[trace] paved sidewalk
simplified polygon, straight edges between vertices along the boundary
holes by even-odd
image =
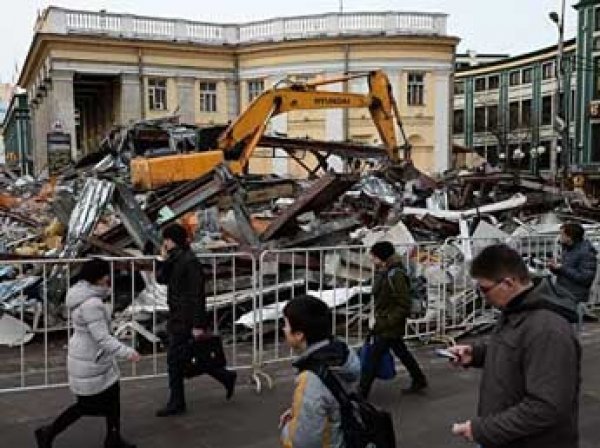
[[[187,385],[188,399],[188,413],[183,416],[164,419],[154,418],[154,411],[164,403],[167,392],[165,379],[141,380],[123,383],[123,406],[124,434],[140,448],[162,448],[180,445],[185,448],[278,447],[277,423],[280,412],[286,408],[291,398],[292,386],[291,370],[280,368],[274,390],[266,390],[260,395],[255,394],[246,371],[240,373],[241,385],[232,401],[226,403],[223,390],[208,378],[195,379]],[[449,448],[471,446],[451,436],[449,430],[453,422],[471,417],[476,409],[478,378],[477,370],[452,370],[444,360],[437,359],[432,353],[432,346],[418,350],[418,356],[430,378],[431,386],[427,393],[419,396],[402,397],[399,390],[407,378],[403,372],[391,383],[376,383],[372,397],[374,402],[391,410],[395,419],[400,447],[413,448]],[[0,431],[3,447],[34,448],[33,429],[54,417],[72,401],[67,389],[56,389],[0,395]],[[588,325],[582,338],[584,349],[584,368],[580,418],[582,440],[580,448],[598,448],[600,436],[600,324]],[[101,448],[104,434],[104,420],[95,418],[88,418],[80,421],[56,440],[55,448]]]

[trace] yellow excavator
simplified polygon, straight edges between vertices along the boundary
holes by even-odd
[[[231,171],[236,174],[243,173],[254,151],[264,134],[270,119],[279,114],[299,110],[368,108],[391,163],[397,163],[401,160],[400,149],[404,150],[403,159],[410,160],[410,147],[406,139],[397,105],[392,92],[392,87],[387,76],[383,71],[378,70],[367,73],[351,75],[330,79],[304,83],[292,83],[280,84],[263,92],[222,132],[217,141],[216,148],[198,152],[177,154],[153,158],[135,157],[130,162],[131,182],[136,189],[153,189],[171,183],[195,179],[209,172],[222,163],[226,163]],[[368,80],[369,93],[365,94],[317,90],[322,86],[364,77]],[[398,146],[395,128],[396,123],[399,127],[403,140],[402,148]]]

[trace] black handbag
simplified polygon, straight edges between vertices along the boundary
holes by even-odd
[[[204,335],[198,338],[192,338],[189,343],[189,355],[184,370],[185,377],[189,378],[203,374],[210,370],[222,368],[226,367],[226,360],[221,337],[218,335],[210,335]]]

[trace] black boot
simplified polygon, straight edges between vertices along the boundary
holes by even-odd
[[[226,392],[226,400],[230,400],[234,393],[237,377],[237,373],[234,371],[230,371],[229,375],[225,384]]]
[[[171,405],[173,404],[167,404],[166,406],[156,411],[156,416],[159,417],[166,417],[180,415],[185,413],[186,411],[186,407],[185,405],[181,406]]]
[[[402,389],[403,394],[412,394],[421,392],[428,387],[428,383],[425,377],[415,380],[412,381],[411,385],[407,388]]]
[[[119,432],[115,431],[110,431],[107,435],[104,445],[105,448],[136,448],[136,445],[128,442],[122,438]]]
[[[37,448],[52,448],[53,437],[52,426],[44,426],[35,430],[35,436],[37,443]]]

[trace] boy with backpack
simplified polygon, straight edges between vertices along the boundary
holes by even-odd
[[[408,388],[403,389],[403,393],[413,393],[421,391],[427,387],[427,380],[420,366],[408,349],[403,339],[405,331],[406,321],[411,314],[411,280],[403,264],[400,256],[396,254],[394,246],[388,241],[382,241],[374,244],[370,251],[371,257],[377,271],[372,290],[375,309],[375,323],[372,333],[374,337],[374,341],[370,357],[362,368],[359,390],[363,397],[367,398],[376,375],[377,367],[385,353],[391,349],[407,369],[412,381]]]
[[[348,448],[361,447],[390,448],[395,446],[393,428],[390,415],[375,408],[350,391],[352,385],[358,380],[360,373],[360,362],[357,355],[343,342],[331,336],[331,314],[326,304],[320,300],[309,296],[302,296],[290,300],[283,309],[285,323],[284,330],[286,342],[299,355],[292,364],[299,371],[295,381],[295,389],[291,408],[282,414],[280,421],[281,434],[280,439],[282,448]]]

